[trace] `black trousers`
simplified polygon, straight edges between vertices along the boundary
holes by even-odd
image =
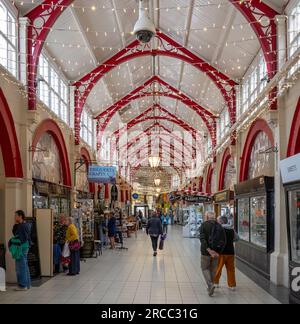
[[[163,224],[163,233],[168,233],[168,225],[167,224]]]
[[[157,252],[158,244],[158,242],[159,236],[150,236],[151,238],[153,250],[155,252]]]
[[[75,275],[80,273],[80,250],[76,251],[71,251],[69,269],[69,273]]]

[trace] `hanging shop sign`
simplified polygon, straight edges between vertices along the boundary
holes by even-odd
[[[300,153],[296,155],[291,157],[287,159],[280,161],[280,167],[283,184],[286,184],[300,181]]]
[[[34,179],[34,187],[37,194],[41,195],[46,194],[48,195],[49,193],[49,184],[45,182],[35,181]]]
[[[171,194],[173,193],[169,194],[169,199],[171,202],[176,201],[177,201],[181,200],[182,196],[179,194]]]
[[[186,195],[182,198],[185,202],[196,203],[207,203],[212,202],[212,198],[207,196],[198,196]]]
[[[134,200],[138,200],[139,198],[139,194],[135,193],[132,195],[132,197]]]
[[[93,200],[95,195],[93,194],[95,193],[85,192],[78,191],[77,195],[77,199],[82,199]]]
[[[234,199],[234,192],[229,190],[225,190],[215,194],[213,199],[216,204],[221,203],[228,202]]]
[[[114,184],[116,183],[116,179],[117,173],[116,167],[104,166],[91,165],[90,167],[89,165],[88,177],[88,181],[94,183],[101,183],[105,184],[109,183]]]

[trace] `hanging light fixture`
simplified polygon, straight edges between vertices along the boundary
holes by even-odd
[[[159,166],[160,162],[160,157],[156,156],[151,156],[153,157],[149,157],[149,161],[151,168],[157,168]]]
[[[161,180],[162,179],[156,178],[154,181],[155,184],[158,188],[160,186]]]
[[[156,191],[158,193],[162,192],[161,191],[161,188],[157,188]]]

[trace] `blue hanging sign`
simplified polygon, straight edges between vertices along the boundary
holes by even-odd
[[[117,172],[116,167],[108,166],[104,166],[90,165],[89,168],[88,177],[88,181],[92,183],[100,183],[105,184],[110,183],[115,184],[116,182]]]

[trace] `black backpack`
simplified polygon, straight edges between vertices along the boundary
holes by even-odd
[[[223,227],[219,223],[215,222],[211,231],[209,238],[209,248],[218,253],[221,254],[224,250],[227,244],[226,233]]]

